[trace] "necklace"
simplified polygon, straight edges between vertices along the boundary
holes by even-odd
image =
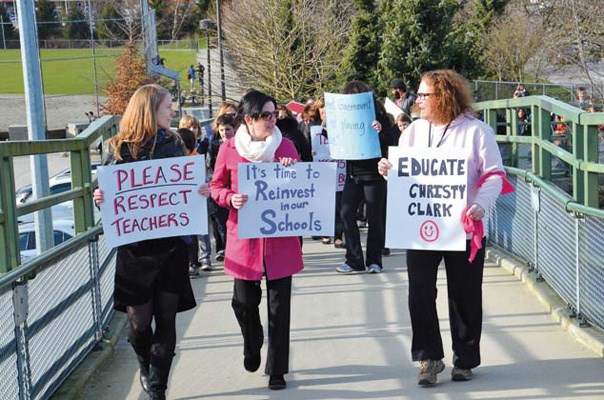
[[[447,132],[447,131],[451,124],[451,120],[446,126],[439,140],[436,145],[436,147],[439,147],[441,145],[444,138]],[[430,122],[429,129],[429,147],[432,147],[432,125]]]

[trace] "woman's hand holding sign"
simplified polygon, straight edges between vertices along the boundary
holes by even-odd
[[[208,183],[205,183],[201,185],[198,190],[198,194],[204,197],[209,197],[210,195],[210,191]]]
[[[376,120],[375,119],[372,123],[372,127],[376,130],[377,133],[380,133],[382,129],[382,127],[381,123]]]
[[[467,208],[466,216],[472,218],[472,219],[477,221],[482,219],[483,218],[485,214],[485,210],[479,205],[475,203],[473,204]]]
[[[93,194],[93,199],[94,203],[98,208],[100,205],[104,200],[104,195],[103,191],[99,188],[96,188]]]
[[[296,160],[294,158],[286,157],[281,157],[280,159],[279,157],[279,162],[285,167],[289,167],[295,164]]]
[[[242,208],[245,204],[247,202],[248,196],[247,194],[238,193],[234,193],[236,194],[233,194],[230,201],[232,206],[234,208],[238,210]]]
[[[392,164],[389,162],[387,158],[382,158],[378,163],[378,170],[379,174],[385,177],[387,177],[389,168],[392,168]]]

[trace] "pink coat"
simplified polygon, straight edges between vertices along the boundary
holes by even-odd
[[[238,181],[237,172],[239,163],[245,163],[250,162],[239,155],[235,147],[235,139],[231,138],[220,147],[210,185],[211,195],[218,205],[229,210],[229,214],[227,222],[227,241],[225,259],[225,272],[236,278],[246,280],[261,280],[265,267],[267,280],[274,280],[290,276],[302,270],[303,266],[301,247],[299,237],[260,238],[256,239],[239,239],[237,230],[238,224],[238,211],[231,206],[231,196],[238,192]],[[275,153],[275,158],[288,157],[299,160],[298,154],[291,140],[284,138]]]

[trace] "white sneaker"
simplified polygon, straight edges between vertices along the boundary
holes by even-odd
[[[372,264],[368,266],[368,272],[371,274],[381,273],[383,269],[384,268],[376,264]]]
[[[352,274],[365,272],[365,270],[364,269],[360,270],[354,268],[345,263],[343,265],[336,268],[336,271],[340,273],[348,274]]]

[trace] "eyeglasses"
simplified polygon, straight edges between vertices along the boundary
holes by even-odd
[[[429,96],[435,94],[433,93],[419,93],[418,91],[417,95],[417,99],[420,100],[424,101],[428,99]]]
[[[278,111],[268,112],[270,111],[265,111],[259,114],[259,118],[264,119],[262,120],[268,121],[272,118],[273,118],[277,119],[278,115]]]

